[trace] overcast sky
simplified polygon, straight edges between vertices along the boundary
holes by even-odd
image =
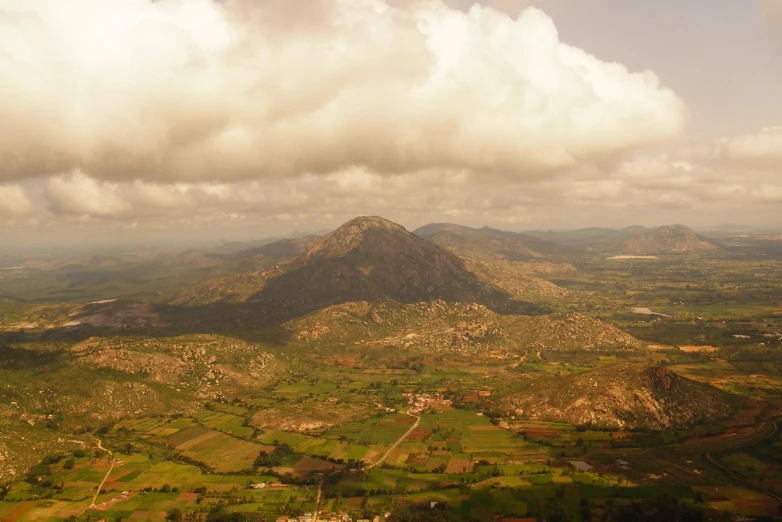
[[[782,229],[782,0],[487,0],[477,5],[461,0],[110,0],[0,0],[0,239],[6,243],[162,239],[248,238],[333,227],[358,214],[382,215],[411,228],[436,220],[517,230],[686,223],[701,228],[725,222]]]

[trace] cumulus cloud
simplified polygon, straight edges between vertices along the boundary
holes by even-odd
[[[0,184],[0,217],[10,218],[27,215],[32,211],[32,204],[23,188],[15,184]]]
[[[722,140],[721,144],[726,158],[739,162],[756,163],[779,167],[782,163],[782,126],[766,127],[755,133]]]
[[[600,161],[630,149],[668,139],[680,132],[686,116],[682,102],[650,72],[632,73],[619,64],[606,63],[559,40],[553,21],[539,9],[527,8],[514,19],[493,8],[476,5],[465,12],[435,0],[392,6],[380,0],[312,0],[304,10],[286,0],[126,0],[102,1],[0,0],[0,135],[0,179],[16,180],[79,170],[97,179],[160,182],[228,181],[334,173],[358,166],[382,175],[414,172],[434,168],[533,178],[583,162]],[[98,190],[77,177],[54,180],[49,188],[52,195]],[[72,211],[86,210],[98,214],[118,211],[109,198],[90,209],[74,202]],[[60,197],[58,209],[71,209]]]
[[[741,136],[694,148],[680,148],[664,153],[644,155],[626,160],[605,171],[597,166],[570,170],[552,178],[506,182],[501,184],[483,183],[475,172],[436,168],[393,176],[383,176],[364,167],[353,167],[325,175],[308,174],[292,177],[230,182],[161,183],[144,181],[110,181],[91,178],[79,172],[53,177],[48,181],[44,207],[49,209],[55,220],[66,216],[81,216],[101,220],[131,221],[142,224],[187,222],[196,227],[219,222],[232,226],[238,222],[252,223],[261,219],[309,221],[311,228],[325,219],[330,225],[360,214],[381,214],[409,224],[445,218],[477,224],[496,223],[535,223],[541,216],[556,215],[571,220],[585,213],[602,213],[617,217],[620,210],[631,214],[624,218],[629,224],[639,217],[666,211],[675,212],[681,222],[688,216],[708,216],[713,210],[745,209],[750,207],[757,211],[779,202],[782,191],[777,165],[751,168],[725,159],[725,142],[743,144],[748,137]]]
[[[51,210],[59,214],[88,215],[107,217],[113,217],[129,214],[132,209],[129,203],[123,198],[120,185],[98,181],[85,175],[80,171],[76,171],[71,174],[54,177],[48,180],[47,187],[48,200]]]
[[[554,9],[565,7],[571,8],[589,3],[593,3],[597,0],[483,0],[479,1],[473,0],[443,0],[443,3],[452,8],[467,11],[472,5],[479,4],[489,7],[513,17],[518,16],[522,11],[528,7],[537,7],[545,10]],[[426,0],[386,0],[389,5],[399,7],[403,7]]]

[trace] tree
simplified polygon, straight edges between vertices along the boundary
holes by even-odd
[[[168,509],[165,520],[173,522],[179,522],[183,520],[183,516],[181,510],[177,508],[174,508],[169,510]]]

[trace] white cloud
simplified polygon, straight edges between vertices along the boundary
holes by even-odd
[[[775,164],[782,170],[782,126],[766,127],[755,133],[722,140],[725,157],[731,160],[741,162]]]
[[[132,214],[133,208],[123,196],[121,186],[115,183],[109,183],[96,180],[87,176],[80,171],[75,171],[71,174],[57,176],[50,178],[47,184],[47,193],[50,209],[56,213],[88,216],[111,217],[118,217]]]
[[[9,218],[27,215],[32,211],[32,205],[26,193],[22,187],[18,185],[0,184],[0,217]]]
[[[475,0],[443,0],[443,3],[452,8],[468,11],[471,6],[478,4],[493,8],[514,18],[516,17],[525,9],[532,6],[548,10],[566,7],[571,9],[575,7],[581,7],[587,4],[593,4],[598,0],[483,0],[479,1]],[[386,0],[390,5],[398,7],[410,6],[411,4],[420,3],[428,0]]]
[[[779,162],[766,161],[765,153],[776,149],[764,146],[771,132],[767,128],[756,133],[628,159],[605,171],[595,166],[566,170],[551,178],[493,182],[468,171],[430,169],[386,177],[363,167],[352,167],[325,175],[306,174],[294,177],[228,182],[165,183],[142,181],[109,181],[92,178],[78,171],[48,179],[43,201],[26,202],[26,208],[48,208],[54,221],[72,216],[86,216],[96,221],[131,221],[141,228],[159,226],[182,227],[226,226],[268,220],[301,221],[304,228],[320,228],[306,223],[338,222],[358,214],[381,214],[409,223],[421,223],[429,219],[469,220],[472,224],[533,222],[547,215],[577,222],[578,216],[605,213],[633,224],[640,217],[672,212],[676,221],[732,212],[739,216],[767,209],[767,219],[773,206],[779,204],[782,185],[779,176]],[[747,167],[747,158],[764,158],[752,168]],[[728,149],[742,161],[728,160]]]
[[[583,162],[598,161],[630,149],[667,139],[679,133],[686,115],[681,101],[650,72],[633,73],[560,42],[552,19],[535,8],[525,9],[515,20],[490,7],[475,6],[465,13],[434,0],[393,8],[380,0],[312,0],[305,9],[284,0],[158,0],[71,0],[0,0],[0,133],[5,137],[0,153],[0,179],[25,179],[77,169],[106,180],[141,179],[156,182],[183,181],[224,181],[334,173],[357,165],[382,175],[441,168],[533,178]]]

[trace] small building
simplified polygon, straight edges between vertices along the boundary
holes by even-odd
[[[589,471],[594,468],[593,467],[584,461],[569,461],[569,465],[578,471],[585,472]]]

